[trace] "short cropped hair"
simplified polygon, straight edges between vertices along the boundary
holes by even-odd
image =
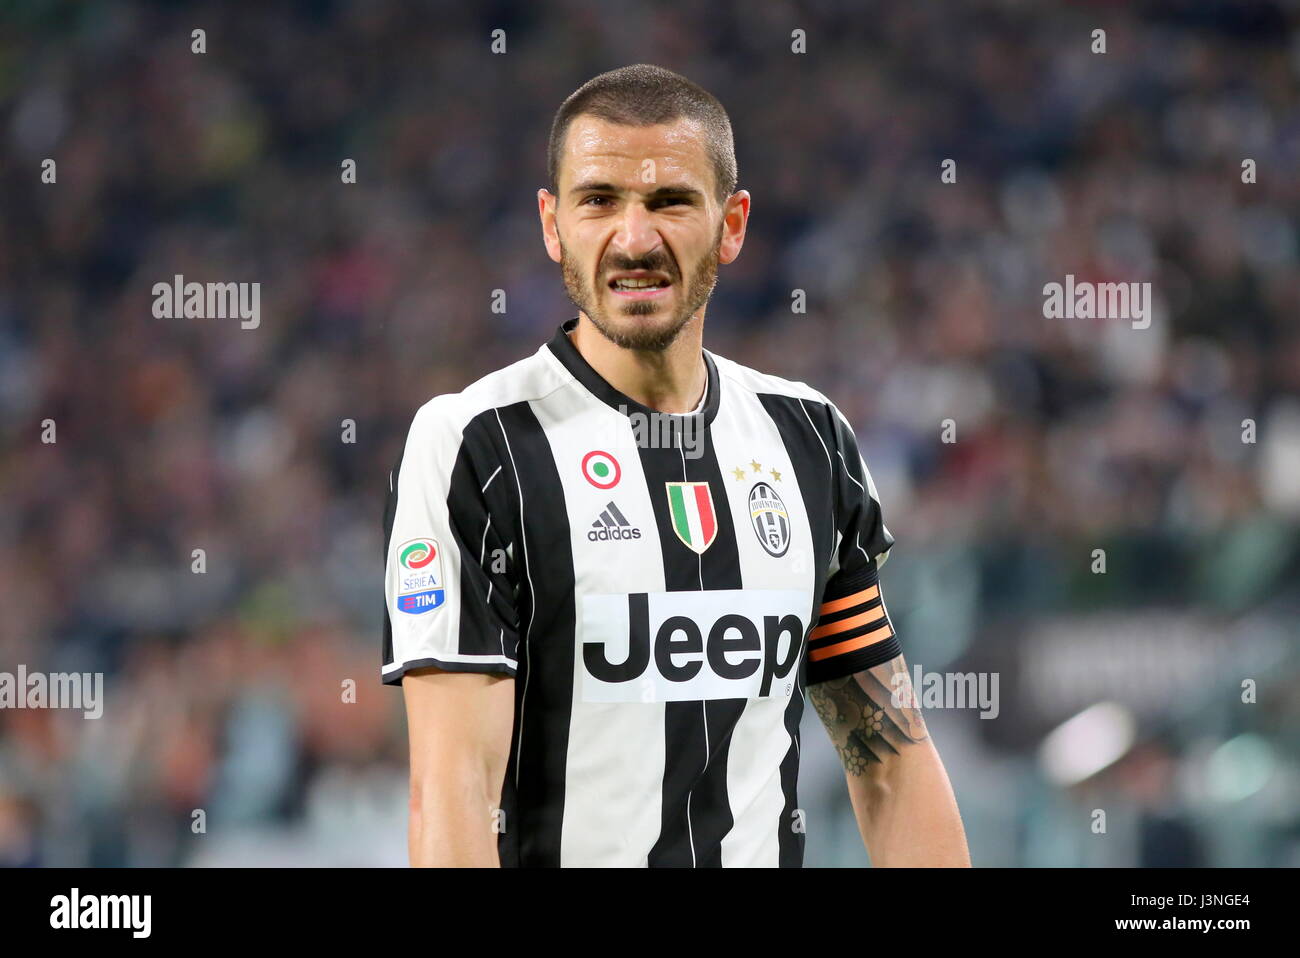
[[[618,125],[647,126],[671,122],[683,117],[699,122],[704,128],[708,153],[714,172],[716,197],[721,204],[735,192],[738,175],[731,124],[724,108],[712,94],[679,74],[651,64],[635,64],[603,73],[589,80],[571,94],[559,108],[553,122],[548,145],[547,170],[551,192],[558,195],[559,166],[567,131],[572,120],[579,115],[591,115]]]

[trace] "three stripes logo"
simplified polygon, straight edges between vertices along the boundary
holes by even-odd
[[[636,539],[641,538],[641,529],[632,526],[613,501],[610,501],[592,525],[587,537],[591,541],[602,541]]]

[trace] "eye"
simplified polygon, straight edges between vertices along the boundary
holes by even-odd
[[[598,201],[608,201],[610,197],[597,195],[592,195],[583,200],[581,205],[589,205],[593,200]]]

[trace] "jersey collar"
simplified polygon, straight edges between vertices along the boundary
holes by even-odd
[[[578,324],[579,317],[575,316],[560,325],[547,345],[556,357],[588,391],[613,408],[621,408],[627,414],[635,412],[645,415],[665,415],[638,402],[622,393],[605,380],[587,361],[577,349],[568,335]],[[698,415],[703,415],[705,427],[711,424],[717,412],[720,400],[720,378],[713,358],[707,349],[701,349],[707,366],[708,385],[704,408]],[[685,417],[691,414],[670,414]]]

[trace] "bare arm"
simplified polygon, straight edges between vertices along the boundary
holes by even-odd
[[[511,744],[514,710],[514,680],[504,676],[474,673],[453,673],[430,668],[409,671],[403,680],[410,747],[409,851],[411,866],[465,866],[498,867],[497,833],[493,828],[493,811],[498,807]]]
[[[826,681],[809,687],[809,695],[844,764],[851,801],[865,845],[875,866],[970,866],[970,857],[957,805],[948,777],[912,696],[904,658],[900,655],[891,661],[845,678]]]

